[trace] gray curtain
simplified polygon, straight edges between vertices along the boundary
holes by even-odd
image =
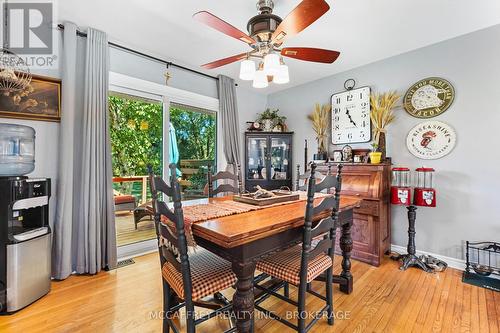
[[[69,276],[73,270],[72,260],[73,224],[73,198],[74,188],[73,184],[74,174],[74,138],[75,116],[77,107],[76,98],[77,93],[76,80],[77,44],[76,25],[70,22],[65,22],[65,28],[63,40],[63,56],[60,64],[62,67],[62,79],[63,91],[61,105],[62,103],[62,111],[60,129],[58,173],[57,186],[56,185],[57,196],[54,225],[53,228],[53,245],[52,268],[53,277],[57,279],[63,279]]]
[[[79,204],[78,215],[78,230],[76,242],[76,272],[95,274],[105,267],[116,268],[116,241],[112,183],[111,150],[109,132],[108,105],[109,52],[107,35],[103,32],[89,28],[87,34],[87,44],[84,89],[84,101],[82,131],[82,166],[80,198],[75,198]]]
[[[236,93],[234,80],[226,76],[220,75],[218,77],[218,88],[219,102],[220,116],[222,128],[222,138],[224,146],[224,155],[228,164],[228,169],[235,173],[237,172],[236,165],[241,163],[240,155],[240,142],[239,119],[238,114]]]
[[[116,268],[116,244],[112,182],[111,155],[108,121],[108,87],[109,59],[107,37],[105,33],[92,29],[88,29],[85,47],[80,51],[76,33],[76,25],[66,22],[64,32],[62,117],[61,121],[60,142],[58,198],[54,228],[53,257],[53,276],[57,279],[64,279],[74,272],[81,274],[87,273],[94,274],[105,268]]]

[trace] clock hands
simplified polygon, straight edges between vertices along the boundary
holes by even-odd
[[[351,124],[352,123],[356,128],[357,126],[355,122],[354,122],[350,114],[348,109],[347,108],[346,113],[349,118]]]

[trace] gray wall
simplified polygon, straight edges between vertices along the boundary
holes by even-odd
[[[463,258],[464,240],[500,241],[500,206],[498,202],[498,190],[500,186],[500,159],[497,148],[500,119],[499,97],[500,93],[500,25],[354,69],[346,72],[273,94],[268,97],[268,107],[279,108],[288,118],[289,127],[296,132],[296,143],[308,138],[312,153],[315,149],[314,135],[306,115],[311,112],[315,102],[329,103],[331,94],[342,91],[344,80],[354,78],[359,86],[370,85],[373,90],[382,92],[395,89],[403,94],[411,84],[425,77],[438,76],[448,79],[456,88],[456,99],[449,110],[434,119],[450,124],[457,132],[458,142],[451,154],[439,160],[425,161],[416,158],[408,152],[405,142],[408,131],[422,120],[410,116],[403,110],[397,111],[397,121],[389,128],[388,141],[388,155],[392,157],[395,164],[414,168],[424,165],[436,168],[435,185],[437,192],[437,208],[419,208],[417,216],[417,249],[455,258]],[[407,229],[406,208],[393,207],[392,234],[392,244],[405,246],[407,241]],[[294,160],[303,162],[302,145],[296,145]]]

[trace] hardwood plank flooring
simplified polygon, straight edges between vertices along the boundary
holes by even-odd
[[[354,292],[348,296],[334,289],[335,325],[329,327],[324,319],[312,328],[313,332],[499,332],[500,320],[500,293],[461,283],[461,272],[449,268],[445,273],[429,274],[417,269],[410,269],[404,272],[399,271],[397,263],[386,259],[379,269],[353,260]],[[94,276],[73,276],[64,281],[53,282],[51,294],[13,315],[0,317],[0,332],[94,332],[161,332],[161,320],[157,318],[161,306],[161,284],[157,254],[151,254],[134,259],[136,263],[111,272],[103,272]],[[256,332],[284,333],[292,330],[270,319],[257,315]],[[222,318],[215,318],[198,327],[197,332],[216,332],[228,328],[228,321]],[[287,311],[294,311],[294,307],[271,297],[262,305],[279,314],[286,315]],[[307,301],[308,310],[318,310],[323,303],[312,296]],[[313,290],[324,291],[323,282],[313,282]],[[291,297],[296,297],[296,288],[290,287]],[[336,271],[340,271],[340,257],[336,262]],[[232,290],[227,290],[226,294],[230,297]]]

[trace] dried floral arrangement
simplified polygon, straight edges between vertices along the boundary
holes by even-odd
[[[316,102],[314,110],[309,116],[308,114],[308,119],[312,121],[312,127],[316,134],[316,138],[318,145],[318,154],[327,154],[327,148],[328,130],[330,119],[331,105],[327,104],[322,106]]]
[[[370,97],[371,109],[370,117],[372,121],[374,142],[377,143],[379,151],[383,152],[383,158],[385,158],[385,152],[386,148],[385,139],[385,135],[387,131],[386,127],[396,119],[394,111],[402,106],[399,103],[401,96],[397,91],[391,91],[380,94],[378,93],[372,93]]]

